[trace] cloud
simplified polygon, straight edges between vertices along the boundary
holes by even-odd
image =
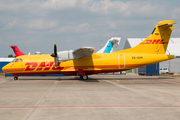
[[[14,26],[18,25],[23,21],[21,20],[20,19],[16,17],[13,21],[7,24],[7,27],[10,28],[14,27]]]
[[[14,19],[5,26],[8,28],[13,28],[22,27],[24,29],[30,29],[39,30],[43,30],[50,29],[58,27],[59,23],[59,22],[58,20],[52,21],[48,20],[40,19],[26,20],[28,21],[22,20],[16,17],[15,19]]]
[[[83,23],[77,26],[63,26],[56,29],[49,30],[49,33],[64,33],[77,32],[78,33],[79,32],[83,32],[88,31],[91,27],[91,25],[87,23]]]
[[[24,3],[19,2],[15,2],[11,1],[7,2],[9,1],[1,1],[0,4],[1,2],[0,7],[0,11],[16,11],[23,6]],[[9,2],[11,3],[9,5]]]
[[[87,23],[82,23],[84,24],[81,24],[75,28],[76,32],[82,32],[86,31],[90,29],[91,25]]]
[[[57,21],[47,21],[43,19],[32,19],[34,20],[30,20],[26,23],[26,27],[29,29],[49,29],[57,27],[59,24],[60,23],[56,20]]]
[[[180,19],[179,15],[180,17],[180,7],[175,9],[174,9],[172,13],[172,17],[175,19]]]
[[[94,2],[92,0],[92,4],[89,8],[91,12],[99,13],[100,14],[104,15],[113,14],[118,16],[129,17],[134,17],[138,15],[139,16],[148,16],[155,15],[153,16],[161,15],[163,14],[164,6],[159,7],[159,6],[150,2],[144,1],[131,1],[127,2],[117,1],[112,2],[109,0],[104,0],[106,1],[102,1]],[[154,14],[155,13],[157,14]]]
[[[107,21],[107,24],[109,24],[110,28],[116,28],[116,26],[117,22],[113,21]]]
[[[42,8],[47,9],[61,10],[71,8],[76,6],[77,0],[49,0],[47,1],[41,5]]]
[[[4,47],[5,45],[18,44],[25,49],[26,53],[33,50],[37,48],[44,53],[49,53],[49,51],[53,49],[48,47],[49,45],[53,45],[54,42],[62,44],[61,49],[70,49],[77,48],[81,46],[91,46],[99,48],[99,44],[95,44],[99,39],[99,33],[100,29],[103,33],[101,39],[105,42],[110,38],[115,36],[120,37],[124,40],[128,37],[147,37],[151,32],[157,22],[168,19],[172,19],[179,23],[180,19],[180,8],[179,6],[180,2],[176,0],[169,1],[167,0],[153,0],[149,1],[139,0],[127,0],[129,1],[121,0],[55,0],[0,0],[0,7],[1,17],[0,22],[1,42],[3,51],[0,51],[0,54],[6,54],[4,51],[8,51],[9,47]],[[179,32],[180,24],[176,24],[173,33],[173,37],[179,37]],[[42,43],[47,47],[41,47]],[[68,43],[73,43],[71,45]]]

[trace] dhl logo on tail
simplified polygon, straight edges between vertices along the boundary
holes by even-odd
[[[139,43],[142,44],[168,44],[168,42],[163,42],[163,40],[159,40],[161,39],[157,40],[146,40],[146,43],[142,42],[144,43]]]

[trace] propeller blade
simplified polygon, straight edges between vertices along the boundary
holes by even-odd
[[[51,54],[52,57],[57,57],[57,50],[56,43],[54,43],[54,53]]]
[[[56,43],[54,43],[54,52],[56,58],[57,56],[57,50]]]
[[[54,62],[56,68],[57,66],[57,50],[56,43],[54,43],[54,53],[51,54],[52,57],[54,57]]]
[[[54,58],[55,67],[57,67],[57,57]]]

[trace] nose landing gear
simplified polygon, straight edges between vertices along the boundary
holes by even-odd
[[[14,79],[12,80],[16,80],[14,81],[19,80],[18,77],[18,75],[13,75]]]
[[[14,80],[19,80],[18,77],[14,77],[13,81]]]

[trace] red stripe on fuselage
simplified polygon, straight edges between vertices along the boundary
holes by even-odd
[[[53,74],[57,74],[72,75],[77,75],[78,71],[63,71],[65,72],[59,71],[51,71],[43,72],[39,72],[33,71],[35,72],[28,72],[24,73],[26,72],[22,73],[12,73],[10,74],[23,75],[40,75]],[[129,69],[121,69],[123,70],[119,69],[117,70],[87,70],[89,71],[84,70],[83,73],[84,71],[86,75],[96,74],[100,73],[104,73],[117,72],[128,70]]]

